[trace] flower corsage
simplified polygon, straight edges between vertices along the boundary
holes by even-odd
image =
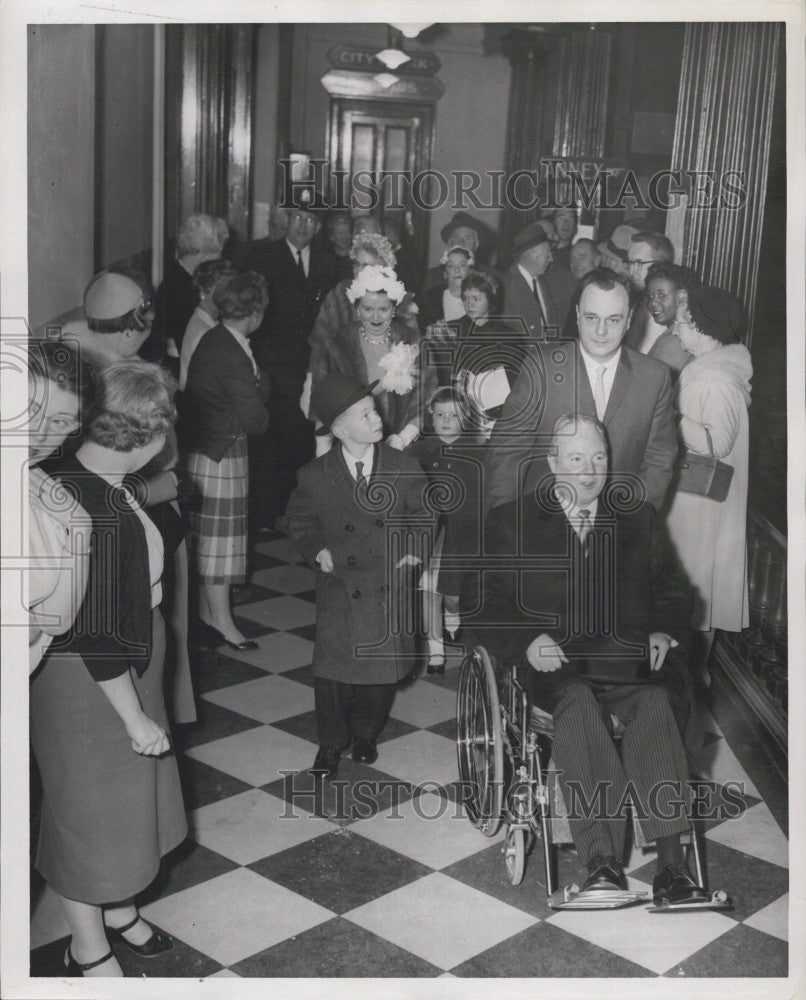
[[[386,371],[381,381],[381,389],[403,395],[412,391],[416,381],[419,350],[418,345],[401,342],[394,345],[389,352],[378,361],[378,366]]]

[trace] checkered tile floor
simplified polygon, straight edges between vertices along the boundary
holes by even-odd
[[[525,881],[517,888],[507,882],[499,835],[487,840],[463,817],[455,798],[455,696],[460,658],[457,650],[444,677],[423,676],[399,690],[372,768],[343,760],[338,780],[318,792],[307,773],[316,751],[311,667],[315,617],[313,577],[285,538],[264,534],[256,548],[253,579],[237,595],[239,625],[260,643],[260,651],[246,654],[198,652],[193,662],[200,721],[175,735],[192,834],[142,900],[143,915],[176,938],[176,948],[165,957],[145,961],[115,946],[126,975],[172,977],[547,977],[774,977],[787,975],[788,843],[784,832],[786,788],[765,778],[763,793],[740,763],[742,737],[725,738],[732,730],[715,705],[700,773],[720,788],[730,781],[744,782],[741,818],[705,824],[704,845],[711,888],[725,888],[735,901],[732,911],[654,916],[640,906],[611,912],[554,912],[547,908],[539,846],[527,860]],[[31,938],[33,976],[59,975],[68,931],[52,893],[36,883]],[[650,888],[655,859],[633,848],[627,867],[632,886]],[[560,882],[576,876],[575,854],[559,853]]]

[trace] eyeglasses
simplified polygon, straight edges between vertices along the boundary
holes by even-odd
[[[635,260],[627,262],[629,268],[653,264],[659,261],[652,259],[654,260]]]

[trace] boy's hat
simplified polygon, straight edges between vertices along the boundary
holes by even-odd
[[[317,435],[327,434],[336,418],[364,397],[370,395],[380,380],[376,380],[368,385],[362,384],[357,378],[341,373],[333,373],[326,376],[313,387],[311,394],[311,408],[323,425],[315,431]]]

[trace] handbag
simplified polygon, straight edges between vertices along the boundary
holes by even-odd
[[[686,449],[679,457],[677,462],[678,478],[678,489],[683,492],[701,496],[722,503],[728,495],[734,471],[733,467],[722,462],[714,457],[711,436],[707,428],[705,428],[710,455],[701,455]]]

